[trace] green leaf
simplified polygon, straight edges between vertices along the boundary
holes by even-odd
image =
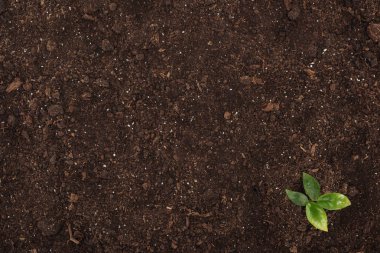
[[[316,203],[310,202],[306,205],[306,215],[309,222],[316,228],[323,231],[328,232],[328,226],[327,217],[326,213],[323,208],[319,207]]]
[[[309,201],[306,195],[302,193],[289,190],[286,189],[286,193],[288,197],[295,205],[302,206],[306,206],[306,205]]]
[[[339,193],[326,193],[328,194],[321,195],[318,199],[317,204],[321,207],[328,210],[339,210],[351,205],[351,203],[349,199],[344,195]]]
[[[318,182],[315,178],[310,175],[306,173],[303,173],[303,184],[305,191],[306,194],[314,201],[316,201],[320,195],[320,186]]]

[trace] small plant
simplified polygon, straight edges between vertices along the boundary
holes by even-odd
[[[318,181],[313,177],[307,173],[303,173],[303,184],[306,195],[302,193],[289,190],[286,189],[286,193],[289,199],[295,204],[299,206],[306,206],[306,215],[309,222],[316,228],[323,231],[328,232],[328,224],[327,217],[326,213],[324,209],[329,210],[338,210],[342,209],[351,205],[350,201],[345,195],[338,193],[328,193],[321,195],[320,192],[320,185]]]

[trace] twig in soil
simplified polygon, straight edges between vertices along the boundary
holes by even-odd
[[[308,151],[301,145],[300,144],[300,148],[303,152],[308,153]]]
[[[208,217],[212,216],[212,212],[207,213],[203,214],[200,213],[187,208],[186,207],[186,211],[189,213],[186,215],[193,216],[204,217]]]
[[[77,244],[81,243],[73,237],[72,228],[71,230],[71,225],[68,223],[67,222],[69,236],[69,240],[67,241],[70,241],[76,244]]]
[[[263,221],[271,225],[274,225],[274,223],[268,220],[265,220]]]

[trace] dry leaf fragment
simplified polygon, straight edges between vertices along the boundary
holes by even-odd
[[[13,82],[9,84],[6,90],[7,93],[9,93],[18,89],[22,84],[21,80],[19,78],[15,78]]]

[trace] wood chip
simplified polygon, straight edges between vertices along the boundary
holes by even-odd
[[[241,76],[239,80],[241,84],[248,85],[252,84],[256,85],[260,85],[264,84],[264,82],[261,78],[255,77],[245,76]]]
[[[92,96],[93,95],[89,92],[84,92],[81,96],[82,99],[85,100],[90,100]]]
[[[335,91],[337,86],[337,84],[335,83],[331,83],[330,86],[330,91]]]
[[[87,14],[85,14],[81,17],[85,20],[92,21],[96,21],[96,18],[94,16]]]
[[[251,82],[251,78],[248,76],[244,76],[240,77],[240,83],[245,85],[249,85]]]
[[[22,84],[21,80],[19,78],[15,78],[13,82],[9,84],[6,90],[7,94],[8,93],[12,92],[18,89]]]
[[[172,240],[171,245],[172,249],[174,249],[174,250],[178,248],[177,242],[174,240]]]
[[[298,253],[298,251],[297,247],[293,245],[289,250],[291,253]]]
[[[302,96],[301,94],[299,97],[295,99],[297,102],[302,102],[304,98],[303,94]]]
[[[252,77],[252,83],[256,85],[260,85],[264,84],[264,81],[260,78],[256,77]]]
[[[278,103],[274,103],[270,102],[266,104],[262,110],[265,112],[278,111],[280,108],[280,104]]]
[[[311,147],[310,152],[312,157],[314,157],[316,152],[316,147],[317,149],[318,144],[313,144]]]
[[[310,69],[304,69],[305,73],[307,74],[310,79],[315,80],[316,80],[316,72]]]
[[[46,45],[46,49],[50,52],[54,51],[56,49],[57,45],[58,44],[54,41],[50,40],[48,40]]]
[[[156,45],[157,47],[160,43],[160,38],[159,33],[155,33],[155,35],[154,33],[150,40],[152,44]]]

